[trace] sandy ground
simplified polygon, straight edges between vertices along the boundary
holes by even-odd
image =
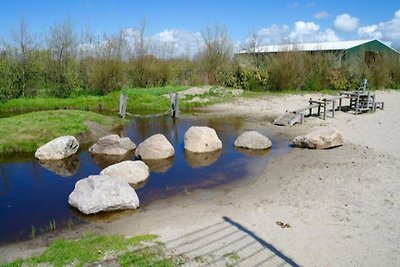
[[[274,126],[268,121],[288,110],[292,110],[306,105],[309,97],[318,99],[319,95],[302,95],[267,96],[256,99],[238,99],[234,102],[220,104],[207,108],[210,116],[238,115],[247,117],[251,128],[283,134],[289,138],[306,133],[314,126],[335,126],[344,134],[345,144],[341,147],[329,150],[294,149],[288,154],[277,157],[267,163],[262,173],[255,179],[246,179],[211,190],[199,190],[154,203],[133,216],[127,216],[109,223],[97,223],[79,228],[73,235],[77,235],[90,228],[103,233],[121,233],[129,236],[147,233],[158,234],[171,252],[185,255],[189,258],[188,265],[209,266],[224,266],[234,264],[238,266],[273,266],[282,265],[297,266],[400,266],[400,141],[398,137],[400,131],[400,91],[377,92],[377,100],[385,102],[385,110],[356,116],[350,113],[337,112],[335,118],[329,118],[325,121],[318,118],[307,118],[304,124],[291,127]],[[40,239],[0,248],[0,263],[21,254],[28,255],[42,250],[48,239]]]

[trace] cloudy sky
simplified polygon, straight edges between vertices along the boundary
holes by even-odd
[[[273,1],[265,0],[150,0],[88,0],[84,1],[74,0],[0,0],[0,38],[6,41],[22,17],[26,20],[31,31],[39,36],[48,30],[50,25],[68,18],[72,20],[78,33],[88,28],[96,34],[109,34],[124,30],[128,33],[134,33],[134,28],[139,26],[142,19],[146,20],[146,35],[161,43],[165,43],[173,46],[176,53],[193,53],[201,44],[201,33],[208,26],[212,26],[218,23],[226,27],[236,48],[244,46],[250,33],[256,33],[261,44],[270,44],[335,41],[377,38],[395,47],[400,49],[400,1],[396,0],[365,1],[354,0],[350,1],[338,0],[334,1],[304,0],[277,0]]]

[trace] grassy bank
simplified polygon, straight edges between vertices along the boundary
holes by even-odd
[[[59,136],[64,135],[71,135],[76,136],[80,134],[87,133],[90,129],[83,123],[86,121],[92,121],[108,128],[112,128],[117,126],[122,122],[119,119],[105,116],[91,112],[75,110],[57,110],[53,111],[42,111],[23,114],[0,119],[0,153],[30,152],[35,151],[38,147]]]
[[[121,92],[128,96],[127,105],[127,110],[140,110],[144,111],[148,110],[155,111],[167,111],[170,107],[169,99],[162,95],[167,94],[170,92],[175,92],[187,89],[187,87],[181,86],[166,86],[168,87],[144,88],[134,88],[124,89],[118,92],[113,92],[104,96],[81,96],[66,98],[21,98],[10,100],[0,104],[0,112],[13,112],[46,110],[65,109],[71,109],[95,111],[103,110],[106,111],[117,111],[119,108],[119,99]]]
[[[109,236],[88,234],[77,240],[66,240],[64,239],[55,241],[49,246],[47,250],[40,255],[30,257],[26,259],[18,259],[12,262],[0,265],[1,267],[34,266],[81,266],[92,263],[97,263],[109,266],[114,266],[118,265],[123,266],[174,266],[178,264],[177,259],[166,255],[162,244],[156,240],[157,236],[153,235],[145,235],[128,238],[118,235]]]

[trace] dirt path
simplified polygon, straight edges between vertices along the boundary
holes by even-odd
[[[239,99],[233,103],[219,104],[208,108],[209,116],[239,115],[249,117],[249,122],[253,129],[262,129],[281,134],[290,138],[306,132],[312,127],[319,125],[331,125],[337,127],[345,136],[345,144],[339,148],[321,151],[294,149],[291,153],[275,158],[267,164],[261,175],[255,179],[246,179],[208,191],[204,190],[183,193],[170,199],[156,202],[138,213],[109,223],[90,225],[97,231],[105,233],[121,233],[129,236],[147,233],[159,234],[169,250],[178,253],[183,253],[191,259],[191,264],[202,266],[236,264],[240,266],[273,266],[283,264],[289,265],[324,266],[398,266],[400,262],[400,142],[398,135],[400,131],[400,92],[377,92],[378,101],[385,101],[385,110],[357,116],[339,111],[335,118],[329,118],[325,121],[317,118],[308,118],[304,124],[291,127],[279,127],[266,122],[266,118],[270,118],[305,105],[309,97],[318,98],[318,95],[263,97],[259,99]],[[0,262],[16,254],[19,249],[40,247],[40,241],[33,241],[8,247],[0,252]],[[87,225],[74,234],[87,230]]]

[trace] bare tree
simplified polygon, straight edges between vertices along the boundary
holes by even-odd
[[[218,80],[218,73],[225,68],[228,63],[232,57],[233,50],[232,45],[227,29],[223,26],[217,24],[212,28],[208,27],[202,32],[202,36],[204,44],[203,52],[202,50],[201,55],[203,61],[205,70],[209,83],[216,83]]]
[[[259,47],[261,42],[260,43],[260,38],[258,33],[254,30],[249,34],[249,35],[246,41],[245,50],[250,53],[255,53]]]
[[[77,40],[72,21],[67,19],[50,27],[49,32],[46,38],[48,48],[52,57],[49,62],[47,72],[49,80],[53,83],[51,90],[53,95],[60,97],[65,97],[69,96],[73,89],[79,84],[78,73],[76,69],[76,60]]]
[[[75,57],[76,53],[76,37],[73,24],[71,20],[67,19],[50,27],[49,31],[49,35],[47,37],[47,44],[53,56],[58,62],[61,62],[66,65],[71,58]]]
[[[37,49],[37,46],[34,35],[30,31],[27,23],[23,17],[19,23],[18,28],[12,31],[11,35],[13,43],[13,53],[15,57],[18,66],[19,76],[20,74],[19,84],[16,86],[20,88],[22,98],[26,95],[28,88],[28,83],[30,79],[33,75],[32,71],[31,71],[34,59],[33,54],[34,50]]]

